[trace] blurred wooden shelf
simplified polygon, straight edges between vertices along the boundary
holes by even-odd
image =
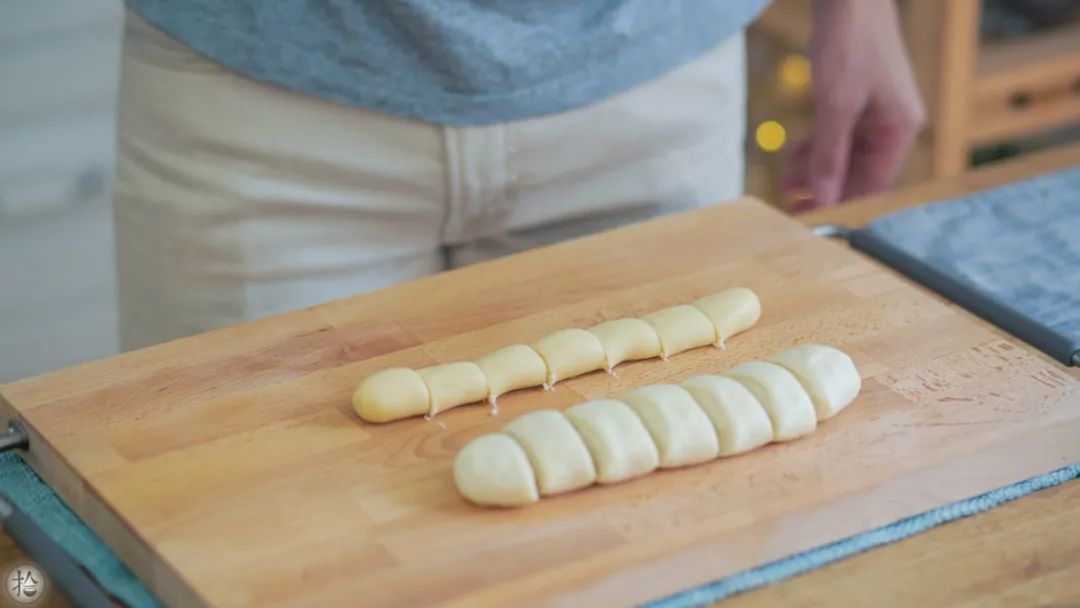
[[[930,118],[915,153],[929,158],[912,158],[907,180],[918,181],[966,172],[972,152],[976,147],[1044,134],[1058,129],[1080,124],[1080,22],[1064,23],[1057,27],[1022,37],[983,42],[980,36],[983,0],[901,0],[899,5],[906,42]],[[806,0],[776,0],[762,15],[754,27],[790,50],[806,51],[809,46],[812,22],[812,3]]]
[[[974,94],[969,140],[970,145],[987,144],[1013,137],[1030,135],[1080,122],[1080,21],[1021,38],[981,44],[975,73]]]

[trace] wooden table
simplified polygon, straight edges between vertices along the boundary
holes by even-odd
[[[843,561],[773,587],[757,590],[732,599],[729,605],[915,605],[958,606],[1004,603],[1028,606],[1053,606],[1080,605],[1080,496],[1080,482],[1071,482],[1005,505],[994,510]],[[1080,163],[1080,145],[1018,159],[965,175],[872,197],[856,203],[799,217],[807,224],[838,222],[855,226],[892,211],[923,202],[947,198]],[[9,563],[26,558],[6,537],[0,534],[0,563]],[[55,598],[48,605],[63,606],[67,604]],[[1080,369],[1069,372],[1080,378]]]

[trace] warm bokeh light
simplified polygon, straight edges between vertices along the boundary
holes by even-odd
[[[786,130],[783,125],[774,120],[766,120],[759,124],[755,131],[755,140],[758,146],[763,150],[767,152],[775,152],[781,149],[785,143],[787,137]]]
[[[806,90],[810,83],[811,79],[811,65],[809,61],[805,56],[798,54],[787,54],[780,62],[778,70],[779,78],[781,84],[785,90],[791,93],[801,93]]]

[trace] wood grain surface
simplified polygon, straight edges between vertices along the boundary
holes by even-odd
[[[177,605],[313,605],[390,604],[442,600],[463,605],[509,603],[548,597],[555,603],[618,604],[655,597],[1078,459],[1077,383],[1046,359],[999,337],[961,311],[940,302],[843,247],[811,237],[800,226],[759,204],[748,202],[673,217],[446,274],[361,297],[228,329],[1,387],[5,407],[16,408],[35,434],[28,459],[156,591]],[[807,439],[691,469],[658,473],[631,483],[579,492],[520,511],[480,511],[455,495],[448,473],[453,453],[468,440],[529,409],[558,406],[704,370],[718,370],[810,338],[851,351],[867,381],[864,393],[850,409]],[[766,313],[758,327],[731,341],[729,349],[687,352],[668,363],[628,363],[617,381],[599,372],[566,382],[555,392],[528,391],[504,397],[502,419],[490,419],[483,407],[455,409],[442,417],[447,429],[415,419],[372,428],[357,421],[348,408],[348,395],[362,374],[392,364],[420,365],[470,356],[496,345],[531,339],[544,331],[644,311],[743,283],[761,294]]]

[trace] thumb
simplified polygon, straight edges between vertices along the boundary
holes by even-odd
[[[848,170],[854,127],[859,115],[858,104],[852,99],[831,92],[819,100],[816,112],[815,133],[810,153],[809,168],[810,185],[815,201],[818,205],[830,205],[838,202],[843,192]]]

